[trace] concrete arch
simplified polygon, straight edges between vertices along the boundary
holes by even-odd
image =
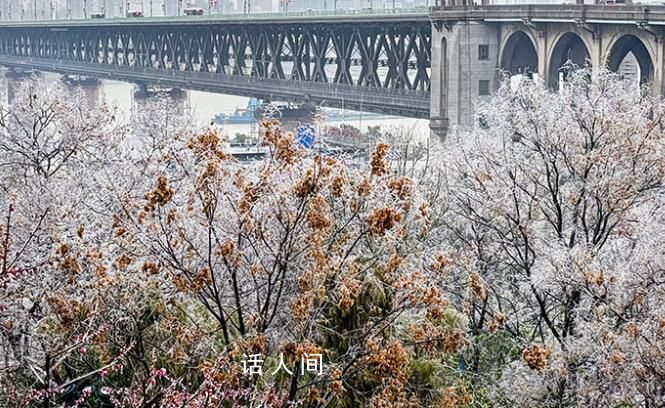
[[[649,48],[648,42],[646,43],[636,35],[632,34],[625,34],[616,36],[608,48],[607,61],[607,65],[609,69],[616,72],[619,66],[628,53],[631,51],[636,58],[640,69],[640,85],[645,84],[653,81],[655,73],[655,68],[654,61],[656,61],[655,55]]]
[[[590,48],[583,37],[574,32],[569,31],[567,32],[562,32],[555,40],[548,59],[548,86],[554,89],[558,89],[560,77],[560,74],[567,76],[571,68],[566,66],[569,62],[578,67],[586,66],[590,64]]]
[[[499,61],[499,66],[501,70],[511,75],[524,74],[530,75],[538,72],[538,55],[536,47],[536,43],[530,34],[522,30],[518,30],[513,32],[506,38],[501,47],[501,53]]]

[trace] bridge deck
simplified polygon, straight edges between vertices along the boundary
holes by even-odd
[[[658,25],[665,25],[665,5],[619,5],[615,6],[601,5],[544,5],[532,4],[530,5],[499,5],[477,6],[440,6],[431,8],[430,15],[432,20],[458,21],[462,20],[473,21],[501,22],[520,21],[532,21],[592,23],[633,24],[637,22]]]

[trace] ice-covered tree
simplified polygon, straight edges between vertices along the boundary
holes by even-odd
[[[429,269],[423,268],[422,243],[430,224],[429,208],[413,179],[390,172],[387,145],[378,143],[367,163],[323,156],[304,150],[275,121],[264,122],[264,144],[270,152],[266,160],[242,165],[225,151],[223,138],[214,129],[200,130],[173,114],[173,105],[164,97],[149,103],[125,126],[119,126],[113,112],[89,107],[63,88],[30,81],[17,101],[4,108],[1,161],[7,168],[2,199],[8,203],[0,250],[3,265],[0,295],[0,404],[12,402],[19,406],[170,406],[174,407],[251,406],[415,406],[436,403],[442,395],[427,382],[436,377],[437,359],[464,348],[464,320],[450,307]],[[264,361],[265,378],[248,375],[241,370],[241,358],[257,353]],[[324,365],[319,373],[303,372],[301,357],[321,354]],[[281,359],[292,375],[270,374]]]
[[[464,355],[465,368],[477,384],[484,384],[499,401],[515,406],[660,406],[664,404],[665,322],[665,276],[662,239],[665,219],[663,189],[665,166],[664,102],[642,93],[627,91],[612,72],[582,70],[572,74],[557,93],[531,81],[503,85],[496,96],[480,107],[477,126],[452,140],[443,159],[448,178],[445,221],[447,238],[440,251],[450,261],[448,279],[450,293],[468,314],[472,344]]]

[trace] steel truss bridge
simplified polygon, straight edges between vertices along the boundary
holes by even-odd
[[[306,98],[323,105],[421,118],[429,118],[431,59],[431,27],[426,10],[415,13],[286,17],[204,18],[148,18],[8,23],[0,24],[0,65],[28,68],[193,89],[257,97],[270,100],[302,101]]]

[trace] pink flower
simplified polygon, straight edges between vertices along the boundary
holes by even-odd
[[[83,346],[78,349],[79,353],[83,354],[87,353],[87,348]]]

